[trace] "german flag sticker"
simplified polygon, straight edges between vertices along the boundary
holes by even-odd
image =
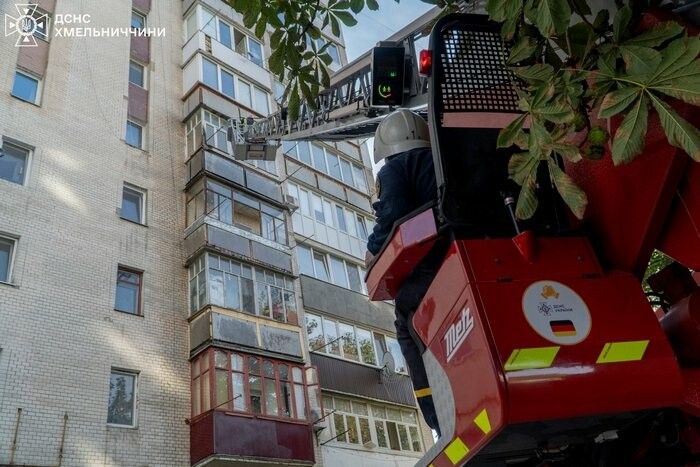
[[[559,337],[572,336],[576,336],[577,332],[575,326],[571,320],[556,320],[550,322],[550,326],[552,331],[554,335]]]

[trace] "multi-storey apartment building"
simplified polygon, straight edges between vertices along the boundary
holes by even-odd
[[[220,0],[123,0],[104,4],[74,0],[38,0],[29,13],[5,3],[3,14],[34,17],[33,47],[18,47],[14,35],[1,42],[0,116],[0,464],[100,466],[271,465],[412,465],[433,439],[420,418],[393,331],[391,304],[368,302],[364,285],[363,246],[372,227],[372,181],[367,146],[353,142],[285,141],[275,160],[248,161],[235,159],[226,131],[228,119],[264,116],[275,110],[283,86],[268,72],[269,41],[244,28],[241,16]],[[328,33],[319,42],[329,42],[334,69],[346,62],[342,38]],[[85,29],[124,28],[121,32],[86,36]],[[396,360],[396,374],[383,370],[387,352]]]

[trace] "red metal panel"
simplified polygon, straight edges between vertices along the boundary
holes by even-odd
[[[467,284],[467,275],[462,258],[456,249],[458,244],[453,243],[439,271],[413,319],[413,323],[417,333],[426,344],[433,341],[447,316],[463,292]]]
[[[214,453],[213,418],[213,413],[211,412],[191,422],[190,427],[190,462],[193,464],[206,457]]]
[[[256,418],[243,417],[214,411],[214,439],[216,454],[221,454],[300,461],[314,461],[313,438],[312,429],[310,425]]]
[[[681,406],[684,392],[681,373],[672,350],[635,277],[628,273],[614,272],[602,276],[584,277],[589,271],[600,272],[594,256],[578,258],[591,253],[586,239],[541,239],[534,262],[529,265],[511,251],[516,247],[508,239],[482,241],[460,241],[454,244],[414,320],[417,330],[444,369],[454,394],[456,411],[456,432],[443,434],[459,440],[468,447],[469,453],[460,463],[469,459],[507,425],[554,419],[569,419],[586,415],[634,411],[657,407]],[[533,323],[533,314],[556,315],[549,323],[571,316],[571,312],[558,308],[559,293],[574,297],[573,307],[586,317],[584,327],[569,321],[574,331],[563,325],[563,335],[575,335],[575,341],[563,342],[559,336],[550,337]],[[551,361],[529,367],[513,367],[512,357],[517,350],[550,348]],[[512,262],[513,277],[506,281],[496,281],[500,274],[495,257]],[[631,357],[625,350],[613,358],[610,344],[625,344],[642,342]],[[485,432],[476,425],[475,418],[483,409],[487,410],[492,431]],[[532,307],[532,300],[549,300],[549,294],[557,295],[552,308]],[[444,453],[432,461],[435,467],[453,465]]]
[[[366,279],[370,300],[386,300],[393,299],[401,284],[434,244],[437,237],[437,232],[433,210],[429,209],[400,224],[395,230],[391,239],[369,271]]]
[[[700,163],[691,163],[686,172],[685,178],[675,197],[673,207],[665,224],[660,244],[658,248],[681,263],[695,270],[700,270]]]
[[[657,114],[650,113],[645,151],[630,164],[615,167],[609,155],[599,161],[584,160],[579,163],[566,165],[567,172],[587,194],[589,203],[586,216],[600,249],[600,260],[605,266],[628,271],[640,276],[646,268],[649,257],[657,242],[672,203],[674,194],[690,159],[683,152],[668,144]]]

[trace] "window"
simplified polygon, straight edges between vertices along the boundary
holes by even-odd
[[[127,120],[125,142],[129,145],[141,149],[143,144],[143,127],[133,121]]]
[[[238,30],[234,30],[235,51],[244,56],[257,65],[263,67],[263,59],[262,44]]]
[[[185,22],[186,40],[188,40],[196,33],[198,29],[197,24],[197,13],[196,9],[191,12],[189,16],[187,17]]]
[[[224,22],[219,19],[219,41],[228,48],[232,48],[232,43],[231,26]]]
[[[29,165],[29,161],[30,151],[17,145],[3,141],[0,153],[0,179],[21,185],[25,184],[27,170]]]
[[[345,159],[339,154],[330,149],[317,144],[304,141],[300,141],[296,143],[289,143],[283,149],[284,153],[308,165],[312,166],[317,170],[338,180],[366,193],[367,191],[367,185],[363,167]]]
[[[307,420],[317,418],[321,411],[318,386],[315,368],[304,368],[297,365],[265,358],[216,349],[210,349],[199,355],[192,363],[192,415],[195,416],[213,409],[246,413],[286,419]]]
[[[39,80],[30,76],[30,75],[16,70],[12,91],[13,96],[30,103],[36,104],[38,99]]]
[[[219,90],[217,74],[218,75],[217,69],[217,65],[213,62],[204,58],[202,59],[203,67],[203,82],[207,85],[212,87]]]
[[[191,188],[187,203],[187,225],[189,225],[202,215],[206,215],[212,218],[283,245],[287,245],[287,232],[285,218],[282,209],[274,207],[214,181],[206,179],[204,183],[205,190]]]
[[[49,33],[50,17],[44,12],[35,7],[31,15],[34,20],[33,36],[45,41],[49,41]]]
[[[238,101],[242,104],[260,114],[267,116],[269,113],[269,102],[270,94],[266,91],[244,80],[234,73],[218,65],[212,61],[202,57],[202,75],[201,79],[203,83],[229,97]]]
[[[332,283],[359,293],[366,293],[364,282],[360,281],[362,268],[356,264],[340,258],[336,256],[317,251],[301,244],[297,244],[296,250],[300,268],[300,273],[308,275],[317,279]],[[329,270],[329,263],[332,265]]]
[[[287,276],[231,260],[225,257],[209,253],[202,255],[189,266],[190,311],[194,313],[207,304],[229,308],[241,312],[273,319],[277,321],[298,324],[298,314],[292,279]]]
[[[145,224],[145,206],[146,194],[145,190],[124,183],[121,210],[120,212],[121,218],[140,224]]]
[[[16,240],[8,237],[0,236],[0,282],[5,283],[10,283],[12,276],[12,269]]]
[[[107,424],[128,427],[135,427],[136,425],[137,373],[112,369],[110,377],[109,393],[108,412]]]
[[[336,437],[337,442],[351,444],[362,445],[372,441],[378,448],[396,451],[422,452],[422,441],[418,424],[418,416],[415,410],[394,406],[379,405],[353,399],[343,398],[326,394],[323,398],[323,404],[327,414],[333,413],[332,424],[332,435]]]
[[[336,355],[348,360],[359,362],[376,367],[381,359],[376,355],[383,356],[384,352],[380,346],[375,349],[375,341],[378,340],[386,348],[385,338],[392,339],[378,333],[373,333],[369,330],[323,317],[305,313],[306,327],[310,350]],[[399,352],[400,360],[396,360],[401,366],[401,371],[405,371],[403,367],[403,358]]]
[[[142,273],[138,271],[120,266],[118,269],[116,289],[115,300],[115,310],[136,315],[141,315],[141,301],[142,279]]]
[[[145,75],[145,70],[144,66],[134,61],[130,61],[129,70],[129,82],[143,88],[145,83],[144,79]]]
[[[136,10],[132,10],[131,24],[131,28],[139,30],[145,29],[146,25],[146,16]]]

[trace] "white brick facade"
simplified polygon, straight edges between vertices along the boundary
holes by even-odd
[[[57,465],[64,415],[68,415],[62,466],[189,466],[189,430],[184,421],[189,415],[189,368],[187,358],[185,271],[182,258],[184,129],[181,123],[180,82],[181,2],[153,1],[148,26],[166,28],[166,37],[151,39],[149,122],[144,153],[124,144],[129,64],[129,37],[52,38],[41,103],[38,107],[10,96],[18,53],[14,37],[3,37],[0,46],[0,135],[35,147],[25,187],[0,179],[0,232],[18,237],[11,285],[0,285],[0,464],[9,462],[16,430],[15,464]],[[107,427],[106,421],[111,367],[138,371],[137,429]],[[56,14],[90,14],[92,27],[129,27],[131,1],[99,2],[57,0]],[[115,285],[118,264],[143,270],[143,317],[114,311]],[[127,222],[118,216],[124,181],[147,189],[147,227]],[[0,13],[17,14],[12,3],[5,2]],[[18,407],[23,409],[19,428],[15,430]]]

